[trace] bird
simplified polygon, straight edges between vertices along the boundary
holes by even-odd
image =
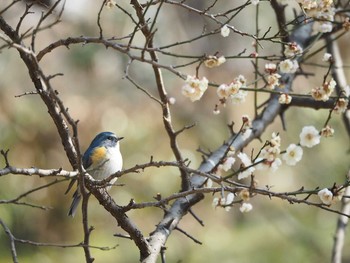
[[[115,173],[122,170],[123,160],[120,150],[120,141],[125,137],[119,137],[112,132],[102,132],[97,134],[83,155],[82,160],[83,166],[92,177],[97,180],[102,180]],[[81,197],[80,189],[78,184],[77,190],[73,193],[73,198],[68,214],[68,216],[74,217],[78,207]],[[109,183],[110,185],[114,183],[118,178],[113,178]],[[67,194],[74,183],[71,182],[66,192]],[[107,186],[106,188],[107,190],[112,186]]]

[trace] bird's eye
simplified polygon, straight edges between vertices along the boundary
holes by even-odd
[[[108,136],[107,139],[111,141],[114,141],[115,139],[116,138],[112,136]]]

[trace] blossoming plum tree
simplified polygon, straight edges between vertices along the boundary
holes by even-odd
[[[204,198],[210,199],[216,211],[222,208],[229,213],[252,213],[257,205],[252,202],[262,196],[286,200],[291,204],[303,204],[339,215],[332,255],[332,262],[341,262],[345,228],[349,215],[350,178],[349,165],[341,171],[345,179],[326,186],[317,184],[310,188],[301,187],[282,192],[274,191],[272,186],[259,184],[256,174],[262,177],[280,171],[281,167],[292,170],[302,162],[306,151],[312,151],[330,137],[336,137],[336,131],[332,125],[342,117],[345,132],[350,136],[349,88],[338,45],[349,34],[349,1],[335,0],[263,0],[194,2],[183,0],[131,0],[130,4],[122,1],[104,0],[98,2],[98,9],[95,13],[96,21],[86,32],[65,30],[60,31],[57,38],[55,29],[65,18],[65,2],[60,0],[48,1],[33,1],[5,0],[0,3],[0,60],[6,60],[4,56],[12,50],[16,51],[16,59],[27,68],[26,86],[32,85],[35,91],[23,91],[18,97],[36,95],[44,104],[62,143],[64,152],[71,166],[69,171],[56,166],[51,169],[21,168],[10,158],[6,149],[1,150],[4,166],[0,171],[0,180],[11,174],[60,178],[64,179],[35,188],[10,199],[0,200],[0,205],[19,205],[19,201],[33,193],[73,178],[78,180],[86,189],[82,194],[82,217],[83,241],[72,245],[41,243],[16,237],[0,214],[0,223],[8,237],[13,262],[18,262],[17,242],[29,245],[65,247],[82,247],[86,262],[94,262],[90,237],[92,229],[89,225],[88,203],[91,193],[126,233],[117,237],[132,239],[138,250],[141,262],[156,262],[159,257],[165,262],[165,246],[173,230],[179,230],[192,240],[199,243],[194,237],[179,228],[179,223],[187,213],[202,225],[202,220],[191,210]],[[161,108],[160,118],[148,118],[153,123],[160,122],[167,135],[169,144],[161,143],[159,147],[165,147],[172,152],[173,161],[156,161],[151,157],[149,162],[136,164],[101,181],[94,181],[82,167],[79,135],[83,128],[78,125],[78,120],[68,109],[53,80],[61,73],[47,74],[49,66],[42,60],[57,53],[60,47],[77,47],[82,49],[88,45],[102,46],[129,61],[123,66],[124,78],[149,100]],[[181,115],[186,115],[186,109],[177,115],[173,107],[186,108],[190,106],[210,109],[209,122],[234,109],[246,110],[229,125],[229,135],[222,138],[223,144],[208,152],[198,149],[204,158],[198,167],[193,167],[179,141],[194,124],[175,129]],[[133,199],[126,205],[121,204],[107,193],[104,186],[115,177],[126,177],[130,174],[146,170],[153,167],[160,168],[157,172],[166,176],[168,167],[177,167],[180,181],[175,192],[166,196],[157,193],[154,202],[137,202]],[[285,143],[282,135],[276,130],[265,135],[266,129],[277,117],[281,117],[283,129],[289,121],[284,113],[293,107],[304,107],[312,109],[325,109],[329,111],[323,126],[317,126],[312,119],[308,119],[291,143]],[[164,212],[153,231],[147,236],[142,228],[133,221],[130,211],[157,207]],[[189,25],[184,26],[189,33],[178,37],[172,20],[167,12],[191,14]],[[239,51],[224,41],[234,38],[244,38],[252,42],[251,46]],[[103,21],[106,16],[123,17],[124,30],[107,26]],[[263,29],[259,23],[262,19],[261,8],[265,13],[274,14],[274,26]],[[318,84],[308,83],[307,87],[295,88],[296,78],[314,76]],[[237,16],[249,16],[249,30],[236,20]],[[250,74],[239,65],[242,60],[251,62]],[[152,86],[145,82],[146,68],[153,74]],[[202,48],[206,45],[214,46],[213,42],[220,43],[217,50]],[[55,39],[41,39],[41,35],[46,32]],[[319,56],[321,63],[309,62],[314,56]],[[260,139],[259,144],[252,146],[253,139]],[[313,72],[309,73],[305,68],[311,64]],[[164,44],[160,39],[170,39],[171,43]],[[41,206],[21,202],[26,206],[37,207]],[[60,63],[58,54],[54,62]],[[201,31],[195,27],[201,23]],[[169,37],[165,37],[167,31],[171,31]],[[132,69],[141,64],[143,68]],[[188,55],[187,48],[194,53]]]

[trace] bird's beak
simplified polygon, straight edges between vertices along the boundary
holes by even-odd
[[[119,141],[123,139],[125,138],[123,137],[119,137],[118,136],[117,141]]]

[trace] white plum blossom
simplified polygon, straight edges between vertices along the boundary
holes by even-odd
[[[276,72],[277,70],[277,65],[274,63],[268,63],[266,64],[265,65],[265,71],[270,74],[272,74]]]
[[[227,91],[230,97],[231,96],[232,96],[238,93],[241,87],[243,86],[241,82],[235,80],[235,81],[230,83],[227,87]]]
[[[231,147],[230,149],[227,153],[227,154],[222,163],[218,165],[216,172],[217,175],[221,176],[221,175],[223,171],[226,172],[231,169],[235,162],[236,161],[234,157],[235,153],[233,146],[231,150]]]
[[[209,68],[217,67],[226,62],[226,60],[224,56],[220,56],[219,58],[215,56],[208,56],[204,61],[205,66]]]
[[[337,113],[343,113],[347,110],[348,104],[348,99],[342,98],[341,98],[337,100],[336,105],[334,108],[334,111]]]
[[[241,161],[245,167],[250,166],[252,164],[251,160],[248,156],[248,155],[242,152],[239,152],[237,155],[238,159],[239,157]]]
[[[247,213],[251,211],[253,208],[253,206],[249,203],[242,203],[241,208],[240,206],[240,211],[243,213]]]
[[[292,96],[289,95],[285,93],[284,93],[280,95],[279,98],[279,103],[282,104],[290,104],[292,100]]]
[[[274,73],[267,76],[267,88],[271,90],[273,90],[275,87],[280,85],[279,80],[279,78],[282,76],[277,73]]]
[[[322,33],[331,32],[333,27],[332,22],[333,20],[334,22],[334,17],[335,13],[333,5],[333,0],[298,0],[298,2],[305,12],[309,17],[314,18],[313,29],[314,33],[318,33],[318,32]]]
[[[321,132],[321,136],[325,137],[325,138],[333,136],[335,131],[334,130],[333,128],[328,125],[322,129]]]
[[[287,152],[283,154],[282,159],[287,163],[285,164],[293,166],[302,159],[303,151],[302,147],[299,146],[295,144],[291,144],[287,147],[286,151]]]
[[[333,78],[329,81],[325,81],[321,87],[317,87],[311,90],[311,94],[314,99],[318,101],[322,100],[323,101],[327,101],[331,95],[334,90],[337,83],[336,82]]]
[[[168,100],[168,101],[170,105],[174,105],[176,103],[176,99],[174,97],[170,97]]]
[[[261,150],[261,154],[260,156],[268,162],[269,162],[272,164],[277,157],[280,153],[281,138],[280,137],[277,133],[273,132],[271,138],[271,139],[266,147],[265,147]]]
[[[188,75],[186,81],[186,82],[182,88],[182,94],[187,97],[193,102],[199,100],[202,96],[206,90],[208,86],[208,81],[204,76],[201,80],[194,76],[192,76]]]
[[[223,206],[221,205],[225,204],[225,198],[223,197],[216,197],[213,199],[212,206],[215,208],[219,206]]]
[[[299,136],[300,138],[300,145],[303,146],[310,148],[320,143],[320,139],[321,137],[318,130],[315,127],[311,126],[307,126],[303,127],[302,131]]]
[[[323,56],[322,61],[326,62],[330,62],[332,59],[332,55],[329,53],[325,53]]]
[[[281,145],[281,138],[279,134],[275,132],[273,132],[271,136],[270,142],[271,146],[272,147],[279,148]]]
[[[239,197],[244,201],[248,201],[250,198],[250,193],[248,189],[244,189],[239,192]]]
[[[224,104],[229,97],[234,105],[235,104],[236,104],[244,102],[246,97],[248,93],[246,91],[240,90],[241,88],[246,86],[246,82],[247,82],[244,76],[240,75],[234,79],[230,84],[221,84],[217,89],[217,94],[220,99],[221,103]]]
[[[232,203],[233,203],[235,196],[233,193],[229,193],[226,197],[225,207],[225,211],[228,211],[226,212],[230,211]]]
[[[229,193],[226,198],[226,205],[231,205],[234,200],[235,195],[233,193]]]
[[[224,25],[221,29],[221,33],[222,37],[226,37],[229,36],[230,32],[230,30],[227,25]]]
[[[321,190],[318,193],[318,195],[323,204],[330,205],[332,202],[333,198],[333,194],[329,189],[325,188]]]
[[[228,87],[226,84],[221,84],[217,89],[217,94],[220,99],[225,99],[229,96]]]
[[[247,79],[244,77],[245,76],[241,74],[237,76],[234,80],[241,83],[243,88],[244,87],[245,87],[247,83]]]
[[[313,25],[313,31],[317,33],[317,32],[324,33],[331,32],[333,28],[333,24],[332,23],[334,20],[334,14],[335,16],[334,8],[330,7],[329,8],[325,8],[321,10],[318,10],[318,11],[314,17],[316,18],[316,20]]]
[[[106,4],[105,2],[106,7],[110,9],[115,7],[116,6],[116,2],[112,0],[107,0]]]
[[[223,197],[215,197],[213,200],[212,205],[214,208],[219,207],[224,207],[226,211],[229,211],[234,200],[235,196],[233,193],[229,193],[226,197],[226,198],[222,196]]]
[[[220,111],[218,107],[215,107],[214,111],[213,109],[213,114],[215,115],[219,115],[220,113]]]
[[[235,154],[235,148],[232,146],[231,146],[227,154],[227,156],[234,156]]]
[[[245,100],[248,94],[248,92],[243,90],[239,90],[238,93],[231,96],[230,96],[232,104],[239,104],[245,102]]]
[[[285,47],[284,54],[287,58],[290,58],[301,55],[303,51],[302,47],[295,42],[291,42],[284,46]]]
[[[245,169],[245,170],[238,174],[238,180],[245,178],[251,175],[255,171],[255,167],[250,165],[252,165],[252,163],[250,159],[245,153],[241,152],[239,153],[238,153],[237,157],[241,160],[242,164],[242,168]],[[249,167],[250,166],[252,167]],[[247,168],[248,167],[250,168]]]
[[[257,163],[256,168],[258,170],[267,170],[271,172],[275,172],[282,164],[282,162],[280,158],[275,158],[274,160],[270,161],[266,160],[263,158],[257,158],[255,161],[256,165]]]
[[[274,132],[273,132],[270,139],[261,151],[260,153],[260,157],[255,160],[256,165],[257,163],[256,169],[259,170],[264,170],[268,169],[272,172],[274,172],[279,168],[282,163],[282,161],[278,157],[280,153],[281,139],[281,138],[278,133]]]
[[[286,59],[286,60],[281,61],[279,64],[279,68],[282,73],[295,73],[299,67],[297,60]]]
[[[270,165],[270,170],[271,172],[275,172],[282,164],[282,162],[280,158],[275,158],[275,159]]]
[[[233,157],[227,157],[224,161],[223,163],[218,166],[218,169],[220,169],[226,172],[231,169],[233,165],[235,162],[235,158]]]

